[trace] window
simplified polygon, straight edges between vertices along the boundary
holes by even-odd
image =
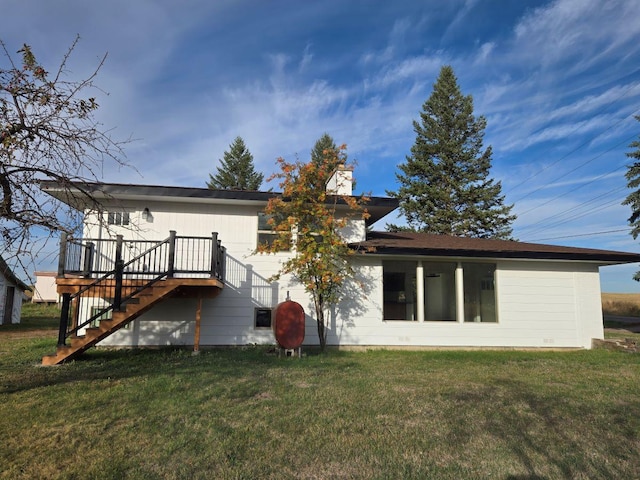
[[[496,265],[489,263],[461,263],[463,281],[461,285],[456,285],[456,275],[457,263],[453,262],[406,261],[384,260],[383,265],[383,320],[485,322],[497,322],[495,288],[495,277]],[[464,297],[464,318],[457,318],[456,309],[456,298],[457,292]],[[417,286],[421,283],[416,281],[418,274],[422,274],[424,290],[418,293]],[[423,315],[418,307],[418,301],[423,301]]]
[[[384,320],[416,320],[415,315],[416,283],[416,262],[398,261],[383,261],[383,296],[384,300],[383,311]]]
[[[101,320],[110,320],[112,317],[112,311],[110,310],[106,312],[92,320],[89,326],[92,327],[99,327]],[[96,315],[107,306],[105,303],[104,307],[100,307],[92,306],[91,309],[91,315],[92,317]],[[108,301],[112,301],[110,298]]]
[[[463,266],[464,278],[465,322],[496,322],[495,275],[496,264],[474,263],[465,263]]]
[[[258,245],[267,245],[271,246],[278,237],[279,233],[275,231],[271,225],[269,225],[269,220],[270,216],[262,212],[258,212],[258,237],[257,239]],[[290,250],[290,246],[289,248],[284,250]]]
[[[425,321],[456,321],[455,282],[455,277],[456,263],[450,262],[424,262],[423,268],[424,274],[424,281]]]
[[[254,324],[255,328],[259,329],[266,328],[271,329],[271,308],[255,308],[255,315]]]
[[[130,217],[128,212],[108,212],[107,217],[107,223],[110,225],[129,225]]]
[[[297,245],[303,248],[311,242],[319,243],[323,243],[323,237],[319,232],[323,231],[323,226],[320,220],[316,218],[308,218],[308,217],[301,220],[301,222],[297,225],[296,236],[296,241]]]

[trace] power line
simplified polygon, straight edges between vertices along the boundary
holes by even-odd
[[[535,222],[531,224],[526,228],[538,227],[538,229],[546,229],[549,227],[542,225],[544,226],[537,227],[539,225],[565,215],[573,212],[583,208],[596,201],[604,197],[607,197],[619,191],[624,190],[628,187],[622,186],[610,191],[604,193],[590,199],[575,206],[571,207],[567,209],[545,218],[541,221]]]
[[[530,242],[534,242],[552,240],[571,238],[583,237],[608,234],[612,233],[627,232],[630,230],[627,228],[624,229],[610,230],[607,231],[593,232],[583,234],[579,234],[562,236],[545,238],[539,239],[529,240]]]
[[[617,199],[613,201],[603,205],[599,208],[589,211],[577,216],[573,217],[570,221],[574,221],[589,215],[593,215],[593,214],[606,209],[617,203],[621,202]],[[570,223],[567,221],[561,221],[547,228],[532,232],[533,234],[540,233],[551,228],[560,226],[564,223]],[[528,234],[532,236],[532,233]]]
[[[631,116],[636,114],[640,109],[638,109],[624,117],[595,136],[584,142],[554,162],[548,165],[539,171],[531,175],[516,185],[510,188],[506,193],[510,192],[526,183],[530,180],[557,164],[585,146],[593,140],[621,123]],[[630,91],[638,86],[637,82],[630,87],[620,96],[596,112],[595,116],[602,114],[609,105],[618,101],[625,97]],[[579,125],[570,132],[568,136],[572,135],[581,129],[584,125]],[[517,199],[516,201],[520,201],[535,192],[530,192],[530,193]],[[550,148],[543,152],[544,153],[550,152]]]
[[[525,229],[529,230],[533,229],[534,232],[543,231],[583,217],[586,215],[594,213],[614,204],[621,204],[624,198],[617,197],[613,200],[605,204],[594,210],[593,209],[578,216],[574,216],[569,219],[565,219],[559,220],[551,224],[544,224],[555,218],[562,217],[567,214],[584,208],[602,198],[610,196],[622,190],[626,190],[626,186],[622,186],[592,198],[579,204],[538,221],[528,225]]]
[[[553,183],[565,177],[599,158],[615,149],[621,145],[628,142],[637,136],[635,135],[630,136],[619,142],[610,148],[586,161],[571,170],[552,180]],[[584,186],[583,185],[574,189],[552,198],[546,202],[536,206],[520,214],[523,215],[532,211],[554,200],[562,197]],[[521,197],[516,201],[519,201],[547,187],[547,185],[543,185]],[[617,167],[616,170],[620,169],[622,167]],[[590,184],[595,180],[591,180]],[[608,174],[613,172],[607,172]]]

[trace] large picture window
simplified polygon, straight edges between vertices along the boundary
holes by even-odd
[[[416,320],[415,311],[416,285],[416,273],[415,262],[397,261],[383,262],[384,302],[384,320]]]
[[[464,283],[465,322],[496,322],[495,275],[495,264],[479,263],[463,263]]]
[[[384,260],[383,265],[383,320],[425,321],[497,322],[495,288],[495,277],[496,265],[491,263],[465,263],[429,261],[406,261]],[[457,297],[465,305],[459,319],[457,311]],[[462,276],[455,275],[460,268]]]
[[[455,321],[456,317],[455,274],[456,264],[452,262],[425,262],[423,266],[424,278],[425,321]]]

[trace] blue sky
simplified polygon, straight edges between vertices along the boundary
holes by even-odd
[[[508,1],[484,0],[308,1],[114,0],[0,1],[0,36],[12,52],[28,42],[44,66],[54,67],[78,33],[82,37],[69,65],[69,78],[85,78],[105,52],[109,56],[97,80],[100,121],[117,136],[137,139],[126,147],[127,158],[138,172],[105,165],[103,180],[114,182],[202,186],[235,136],[243,136],[260,172],[272,173],[277,156],[306,159],[315,141],[325,132],[348,146],[349,159],[356,159],[358,188],[379,196],[397,188],[394,174],[415,140],[412,123],[418,116],[442,65],[452,64],[463,92],[474,96],[475,113],[487,118],[485,145],[494,147],[492,177],[501,181],[507,202],[515,204],[514,236],[525,241],[640,252],[640,243],[628,234],[629,207],[620,205],[628,193],[624,176],[629,144],[640,135],[640,123],[632,117],[640,113],[640,3],[636,0],[606,0]],[[640,284],[630,280],[638,265],[602,268],[603,291],[639,292]]]

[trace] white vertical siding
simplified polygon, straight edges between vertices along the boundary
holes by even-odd
[[[34,287],[33,298],[32,302],[42,302],[59,303],[59,296],[57,292],[55,280],[56,276],[56,272],[50,272],[35,272],[36,280]]]
[[[11,323],[16,324],[20,323],[23,298],[23,292],[19,286],[10,281],[0,273],[0,324],[3,322],[5,309],[7,305],[7,287],[14,287],[13,307],[11,313]]]

